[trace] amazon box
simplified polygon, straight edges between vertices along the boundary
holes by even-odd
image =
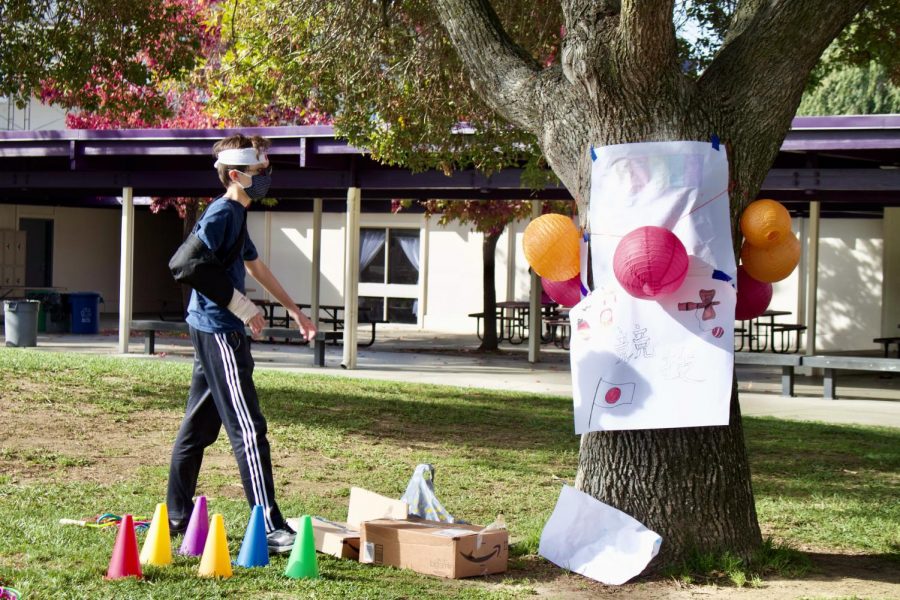
[[[460,578],[501,573],[507,571],[508,555],[508,532],[504,529],[484,530],[478,526],[432,522],[415,519],[399,520],[375,520],[362,523],[360,542],[360,562],[407,568],[420,573],[450,578]]]

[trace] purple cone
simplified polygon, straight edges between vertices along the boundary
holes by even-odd
[[[179,554],[190,556],[202,556],[209,530],[209,523],[207,507],[207,501],[205,496],[198,496],[185,533],[182,544],[179,550]]]

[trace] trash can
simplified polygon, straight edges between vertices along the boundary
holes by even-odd
[[[73,292],[68,295],[71,308],[71,333],[76,334],[95,334],[99,333],[99,304],[102,300],[99,293],[93,292]]]
[[[4,300],[5,345],[16,347],[32,347],[37,345],[37,321],[40,301],[24,299],[20,300]]]
[[[71,311],[67,294],[52,293],[42,305],[45,317],[46,333],[67,333],[70,331]]]

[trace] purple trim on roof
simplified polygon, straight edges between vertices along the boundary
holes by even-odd
[[[900,128],[900,114],[886,114],[884,115],[848,115],[795,117],[792,122],[792,131],[807,129],[843,129],[847,128],[886,129],[895,129]]]

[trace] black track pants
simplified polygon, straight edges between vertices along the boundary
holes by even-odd
[[[186,519],[190,517],[204,450],[217,439],[221,425],[224,424],[236,458],[246,496],[250,505],[262,505],[264,512],[267,532],[284,526],[284,519],[275,501],[271,461],[266,422],[261,412],[252,376],[254,365],[246,335],[242,332],[210,334],[190,328],[190,332],[195,352],[192,380],[185,415],[177,435],[172,453],[167,495],[168,510],[171,519]]]

